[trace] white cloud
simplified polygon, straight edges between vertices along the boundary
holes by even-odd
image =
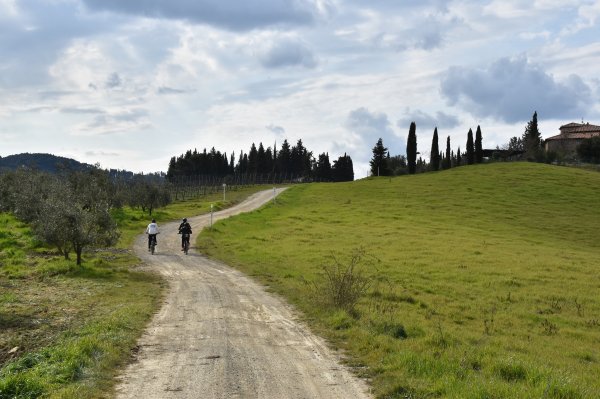
[[[121,133],[131,131],[151,129],[152,125],[149,118],[148,110],[132,108],[123,110],[109,111],[95,116],[92,122],[86,123],[78,127],[78,134],[87,136],[102,135]]]
[[[596,1],[595,2],[581,5],[578,9],[578,17],[575,23],[567,25],[562,31],[562,34],[567,35],[572,35],[582,30],[590,28],[597,26],[597,22],[600,18],[600,2]]]
[[[267,126],[266,125],[266,129],[274,133],[278,136],[283,136],[285,133],[285,129],[282,127],[271,124]]]
[[[5,19],[12,18],[16,17],[19,13],[18,12],[18,8],[16,0],[0,0],[0,20]]]
[[[354,141],[358,139],[363,148],[362,152],[363,156],[356,156],[359,161],[369,154],[367,148],[372,148],[377,142],[380,137],[383,141],[383,145],[387,147],[392,155],[402,154],[405,153],[405,139],[397,135],[386,114],[377,112],[370,112],[367,108],[361,107],[350,112],[344,124],[345,128],[354,135]]]
[[[221,0],[172,0],[168,2],[157,0],[83,0],[86,5],[92,9],[116,12],[154,18],[170,18],[218,26],[233,30],[246,30],[277,25],[305,25],[314,23],[315,19],[329,10],[328,2],[322,0],[318,1],[304,0],[247,0],[242,2]]]
[[[486,68],[451,67],[444,75],[441,85],[442,94],[450,105],[457,105],[466,111],[477,117],[491,117],[508,122],[519,122],[527,120],[535,109],[546,118],[570,118],[584,114],[592,98],[590,89],[578,75],[572,75],[560,82],[540,66],[529,62],[524,55],[514,58],[501,58]]]
[[[263,48],[259,57],[261,64],[266,68],[275,68],[301,66],[307,68],[314,68],[317,62],[312,52],[305,43],[295,38],[285,38],[273,42]]]
[[[402,116],[397,122],[397,126],[403,129],[409,126],[411,122],[415,122],[418,127],[434,130],[432,129],[436,127],[442,129],[452,129],[460,125],[460,120],[456,116],[445,113],[441,111],[437,111],[434,116],[432,115],[420,110],[412,110],[407,106]]]
[[[169,158],[194,146],[230,151],[247,150],[252,142],[274,143],[286,138],[292,143],[301,138],[316,154],[328,151],[332,160],[346,152],[353,158],[359,178],[365,175],[373,146],[381,135],[392,154],[403,154],[410,120],[418,122],[418,131],[429,139],[434,125],[440,128],[440,137],[451,135],[454,149],[465,141],[468,128],[481,124],[485,138],[501,143],[520,133],[535,109],[548,132],[573,119],[600,117],[600,97],[597,68],[600,58],[597,0],[518,0],[481,2],[470,0],[273,0],[175,0],[171,2],[155,0],[98,0],[22,1],[0,0],[0,131],[4,139],[0,155],[34,150],[60,153],[77,147],[76,157],[88,151],[130,155],[106,157],[107,166],[155,171],[166,168]],[[161,143],[140,150],[140,142]]]

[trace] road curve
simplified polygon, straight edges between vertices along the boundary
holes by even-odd
[[[152,256],[147,251],[146,236],[139,236],[134,245],[135,251],[147,267],[161,273],[169,282],[169,291],[161,308],[139,341],[136,358],[117,379],[116,398],[263,398],[267,399],[298,398],[370,398],[366,384],[351,374],[340,362],[338,356],[328,349],[322,339],[314,335],[297,320],[292,309],[280,299],[243,274],[227,266],[196,253],[193,246],[187,256],[180,251],[180,238],[177,234],[178,223],[162,224],[156,254]],[[237,206],[214,214],[214,220],[253,210],[273,199],[274,191],[268,190],[256,194]],[[210,223],[210,214],[189,219],[195,234]]]

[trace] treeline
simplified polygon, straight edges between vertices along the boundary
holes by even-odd
[[[354,179],[354,173],[352,159],[346,153],[331,164],[328,153],[322,153],[315,159],[312,152],[305,147],[300,138],[294,146],[290,146],[287,140],[284,140],[279,151],[275,146],[265,148],[261,142],[258,147],[253,143],[248,153],[241,151],[236,159],[234,152],[229,156],[213,148],[209,152],[205,149],[201,152],[189,150],[180,156],[171,158],[167,173],[167,179],[171,182],[177,182],[179,177],[201,176],[237,179],[231,176],[245,176],[258,181],[265,180],[271,182],[294,181],[350,181]]]
[[[127,205],[151,213],[153,209],[171,202],[170,194],[163,176],[159,174],[149,175],[134,175],[130,177],[119,176],[94,167],[86,170],[65,170],[58,173],[43,172],[27,168],[22,168],[0,174],[0,211],[13,213],[18,219],[31,225],[35,236],[42,241],[56,248],[67,260],[72,252],[77,256],[77,265],[81,264],[83,249],[87,247],[104,247],[114,245],[119,237],[117,226],[111,215],[111,210]]]
[[[406,156],[402,155],[391,156],[381,137],[372,149],[373,155],[370,162],[370,171],[372,176],[392,176],[406,174],[411,174],[448,169],[454,167],[482,163],[484,159],[483,138],[481,127],[478,125],[474,136],[472,129],[468,131],[467,140],[462,152],[460,145],[455,153],[451,148],[451,138],[447,135],[445,150],[440,149],[437,126],[434,128],[429,155],[429,162],[425,161],[422,157],[418,157],[417,144],[416,123],[412,122],[409,129],[406,148]],[[502,148],[498,147],[494,150],[484,150],[489,153],[489,157],[495,159],[506,159],[510,157],[514,159],[523,159],[540,162],[552,162],[552,154],[545,154],[543,150],[543,141],[538,128],[537,111],[528,123],[522,136],[513,138]]]
[[[458,147],[456,154],[451,148],[451,137],[447,136],[445,150],[440,150],[437,126],[434,130],[431,145],[429,162],[425,161],[422,157],[418,157],[416,125],[413,121],[410,126],[407,142],[407,150],[406,156],[401,155],[391,156],[387,148],[383,144],[383,140],[380,138],[372,150],[373,155],[370,162],[371,172],[371,176],[391,176],[407,174],[412,174],[447,169],[465,164],[483,163],[482,132],[480,126],[477,126],[475,140],[473,137],[472,129],[469,129],[468,136],[464,152]]]

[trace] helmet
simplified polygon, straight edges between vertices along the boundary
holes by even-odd
[[[183,218],[183,222],[187,222],[187,218]]]
[[[151,222],[153,223],[156,223],[156,220],[154,219],[153,218]]]

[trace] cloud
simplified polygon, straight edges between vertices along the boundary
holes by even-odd
[[[352,133],[363,143],[370,148],[376,144],[378,139],[382,138],[384,146],[388,148],[391,155],[403,154],[405,151],[406,141],[403,137],[396,135],[388,118],[385,113],[372,112],[363,107],[361,107],[350,112],[343,126]],[[360,155],[357,159],[361,159]]]
[[[80,5],[72,1],[57,1],[43,2],[28,0],[16,2],[4,0],[0,2],[0,47],[2,51],[2,56],[0,60],[0,88],[4,87],[11,88],[44,84],[49,81],[48,66],[52,64],[74,37],[83,37],[114,28],[115,25],[121,22],[118,18],[112,21],[106,21],[100,18],[88,18],[80,12]],[[10,19],[5,19],[8,15],[3,15],[6,9],[10,13],[12,8],[12,14]]]
[[[149,114],[147,110],[139,108],[136,108],[109,113],[111,112],[102,113],[95,117],[92,122],[80,127],[79,131],[85,135],[103,135],[123,132],[128,131],[135,131],[148,129],[152,127],[148,117]]]
[[[122,81],[118,73],[114,72],[113,73],[109,75],[105,84],[105,87],[111,89],[116,88],[122,85]]]
[[[271,124],[267,126],[266,125],[266,129],[274,133],[279,136],[283,136],[285,133],[285,129],[282,127]]]
[[[578,17],[576,23],[573,24],[566,27],[561,33],[565,34],[570,35],[574,34],[582,30],[594,27],[600,18],[600,2],[594,2],[591,4],[585,4],[580,6],[578,10]]]
[[[435,127],[442,129],[451,129],[460,125],[460,120],[456,117],[437,110],[436,115],[431,115],[419,110],[412,110],[407,107],[404,112],[402,117],[397,122],[397,126],[402,129],[410,127],[410,123],[414,121],[419,128],[428,128],[432,129]]]
[[[243,31],[263,27],[278,25],[307,25],[312,24],[317,16],[328,10],[327,1],[311,0],[247,0],[243,1],[221,0],[174,0],[170,1],[154,0],[82,0],[90,9],[137,15],[142,17],[175,19],[217,26],[235,31]]]
[[[106,80],[106,88],[109,89],[114,89],[118,87],[122,84],[121,78],[118,73],[114,72],[110,74]]]
[[[104,114],[104,111],[98,108],[86,108],[70,107],[66,107],[59,110],[63,113],[68,114]]]
[[[266,68],[277,68],[295,66],[301,66],[307,68],[314,68],[317,63],[315,57],[310,49],[303,43],[297,40],[287,38],[289,39],[280,40],[271,44],[259,55],[259,59],[262,66]]]
[[[91,157],[96,157],[100,156],[105,157],[119,157],[120,155],[119,153],[115,152],[95,151],[86,151],[85,154],[86,156]]]
[[[445,72],[441,82],[441,92],[449,105],[455,105],[477,117],[490,117],[504,122],[513,123],[528,120],[535,110],[543,118],[570,118],[584,116],[591,99],[591,89],[578,75],[572,75],[563,81],[558,81],[539,66],[528,62],[524,55],[514,58],[502,58],[494,62],[487,68],[481,69],[462,67],[451,67]]]
[[[168,87],[166,87],[162,86],[164,87],[160,87],[157,89],[157,93],[160,95],[179,94],[184,94],[188,92],[186,90],[176,89]]]

